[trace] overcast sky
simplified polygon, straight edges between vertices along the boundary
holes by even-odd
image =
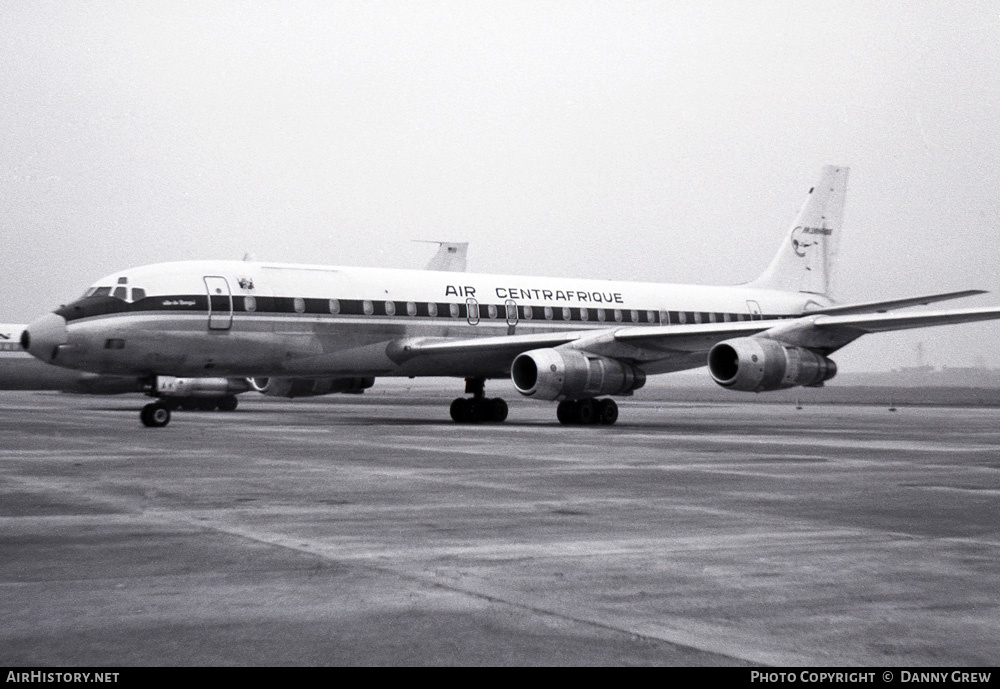
[[[77,296],[97,278],[121,268],[166,260],[242,257],[248,250],[267,260],[394,267],[422,267],[434,249],[411,239],[468,240],[471,271],[720,284],[745,282],[763,271],[824,163],[852,167],[834,296],[845,302],[971,288],[994,292],[953,306],[1000,306],[1000,4],[984,2],[542,2],[330,2],[279,2],[0,0],[0,236],[2,321],[28,321]],[[994,322],[864,338],[836,356],[842,370],[884,369],[916,363],[916,343],[923,342],[927,364],[1000,366],[1000,326]]]

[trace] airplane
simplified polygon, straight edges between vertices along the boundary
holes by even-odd
[[[141,376],[94,374],[47,364],[28,354],[23,348],[20,341],[26,325],[20,324],[0,324],[0,390],[19,390],[30,391],[51,390],[76,394],[107,395],[142,393],[159,398],[163,404],[172,408],[233,411],[238,405],[237,394],[253,389],[251,382],[240,378],[182,378],[162,376],[154,380]]]
[[[238,261],[184,261],[129,268],[98,280],[82,298],[32,322],[20,338],[26,351],[50,364],[107,374],[142,376],[153,382],[161,376],[275,377],[284,381],[325,379],[331,387],[360,387],[376,376],[440,376],[465,378],[465,396],[450,404],[450,416],[459,423],[506,420],[508,403],[485,395],[485,380],[510,377],[518,393],[532,400],[558,401],[556,416],[562,424],[614,424],[619,410],[612,396],[627,396],[643,386],[647,376],[706,366],[713,381],[733,391],[759,392],[802,386],[820,386],[837,374],[832,354],[865,334],[1000,318],[1000,307],[900,314],[887,311],[984,293],[972,290],[841,305],[830,297],[830,273],[840,229],[849,168],[826,165],[770,264],[756,280],[738,286],[706,286]],[[145,426],[167,426],[171,410],[152,402],[139,415]]]
[[[237,394],[251,390],[267,395],[287,398],[336,393],[362,393],[374,383],[374,378],[348,385],[333,386],[325,379],[305,379],[181,378],[161,376],[154,380],[142,377],[98,374],[78,371],[44,363],[28,354],[21,346],[20,339],[26,324],[0,324],[0,390],[21,390],[28,391],[51,390],[79,394],[108,395],[142,393],[158,398],[171,409],[234,411],[238,405]],[[440,247],[424,270],[465,271],[468,243],[434,241]],[[248,252],[243,261],[256,260]]]

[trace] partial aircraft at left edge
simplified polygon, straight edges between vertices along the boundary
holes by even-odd
[[[132,393],[144,393],[160,398],[162,402],[174,408],[181,407],[191,409],[232,411],[237,407],[237,394],[251,390],[251,382],[241,378],[164,378],[154,383],[139,377],[98,374],[72,370],[44,363],[27,353],[21,345],[25,324],[0,324],[0,390],[15,390],[34,391],[49,390],[80,394],[109,395]]]

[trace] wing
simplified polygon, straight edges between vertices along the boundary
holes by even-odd
[[[403,375],[440,375],[502,377],[508,375],[511,363],[518,354],[534,349],[566,347],[647,367],[654,373],[703,366],[707,352],[718,342],[739,337],[761,336],[828,354],[866,334],[880,332],[1000,319],[1000,307],[929,312],[917,314],[896,314],[808,315],[790,319],[661,326],[639,326],[465,339],[431,338],[412,338],[395,341],[388,346],[387,353],[399,366]]]

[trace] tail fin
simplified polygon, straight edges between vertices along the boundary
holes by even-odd
[[[808,197],[796,218],[788,235],[767,269],[749,285],[753,287],[827,295],[831,286],[831,271],[839,239],[849,168],[841,166],[824,166],[820,180],[816,186],[810,189]]]
[[[439,247],[438,251],[425,268],[425,270],[432,271],[439,271],[462,272],[466,271],[466,262],[468,246],[468,242],[462,243],[421,240],[413,240],[428,243],[437,243]]]

